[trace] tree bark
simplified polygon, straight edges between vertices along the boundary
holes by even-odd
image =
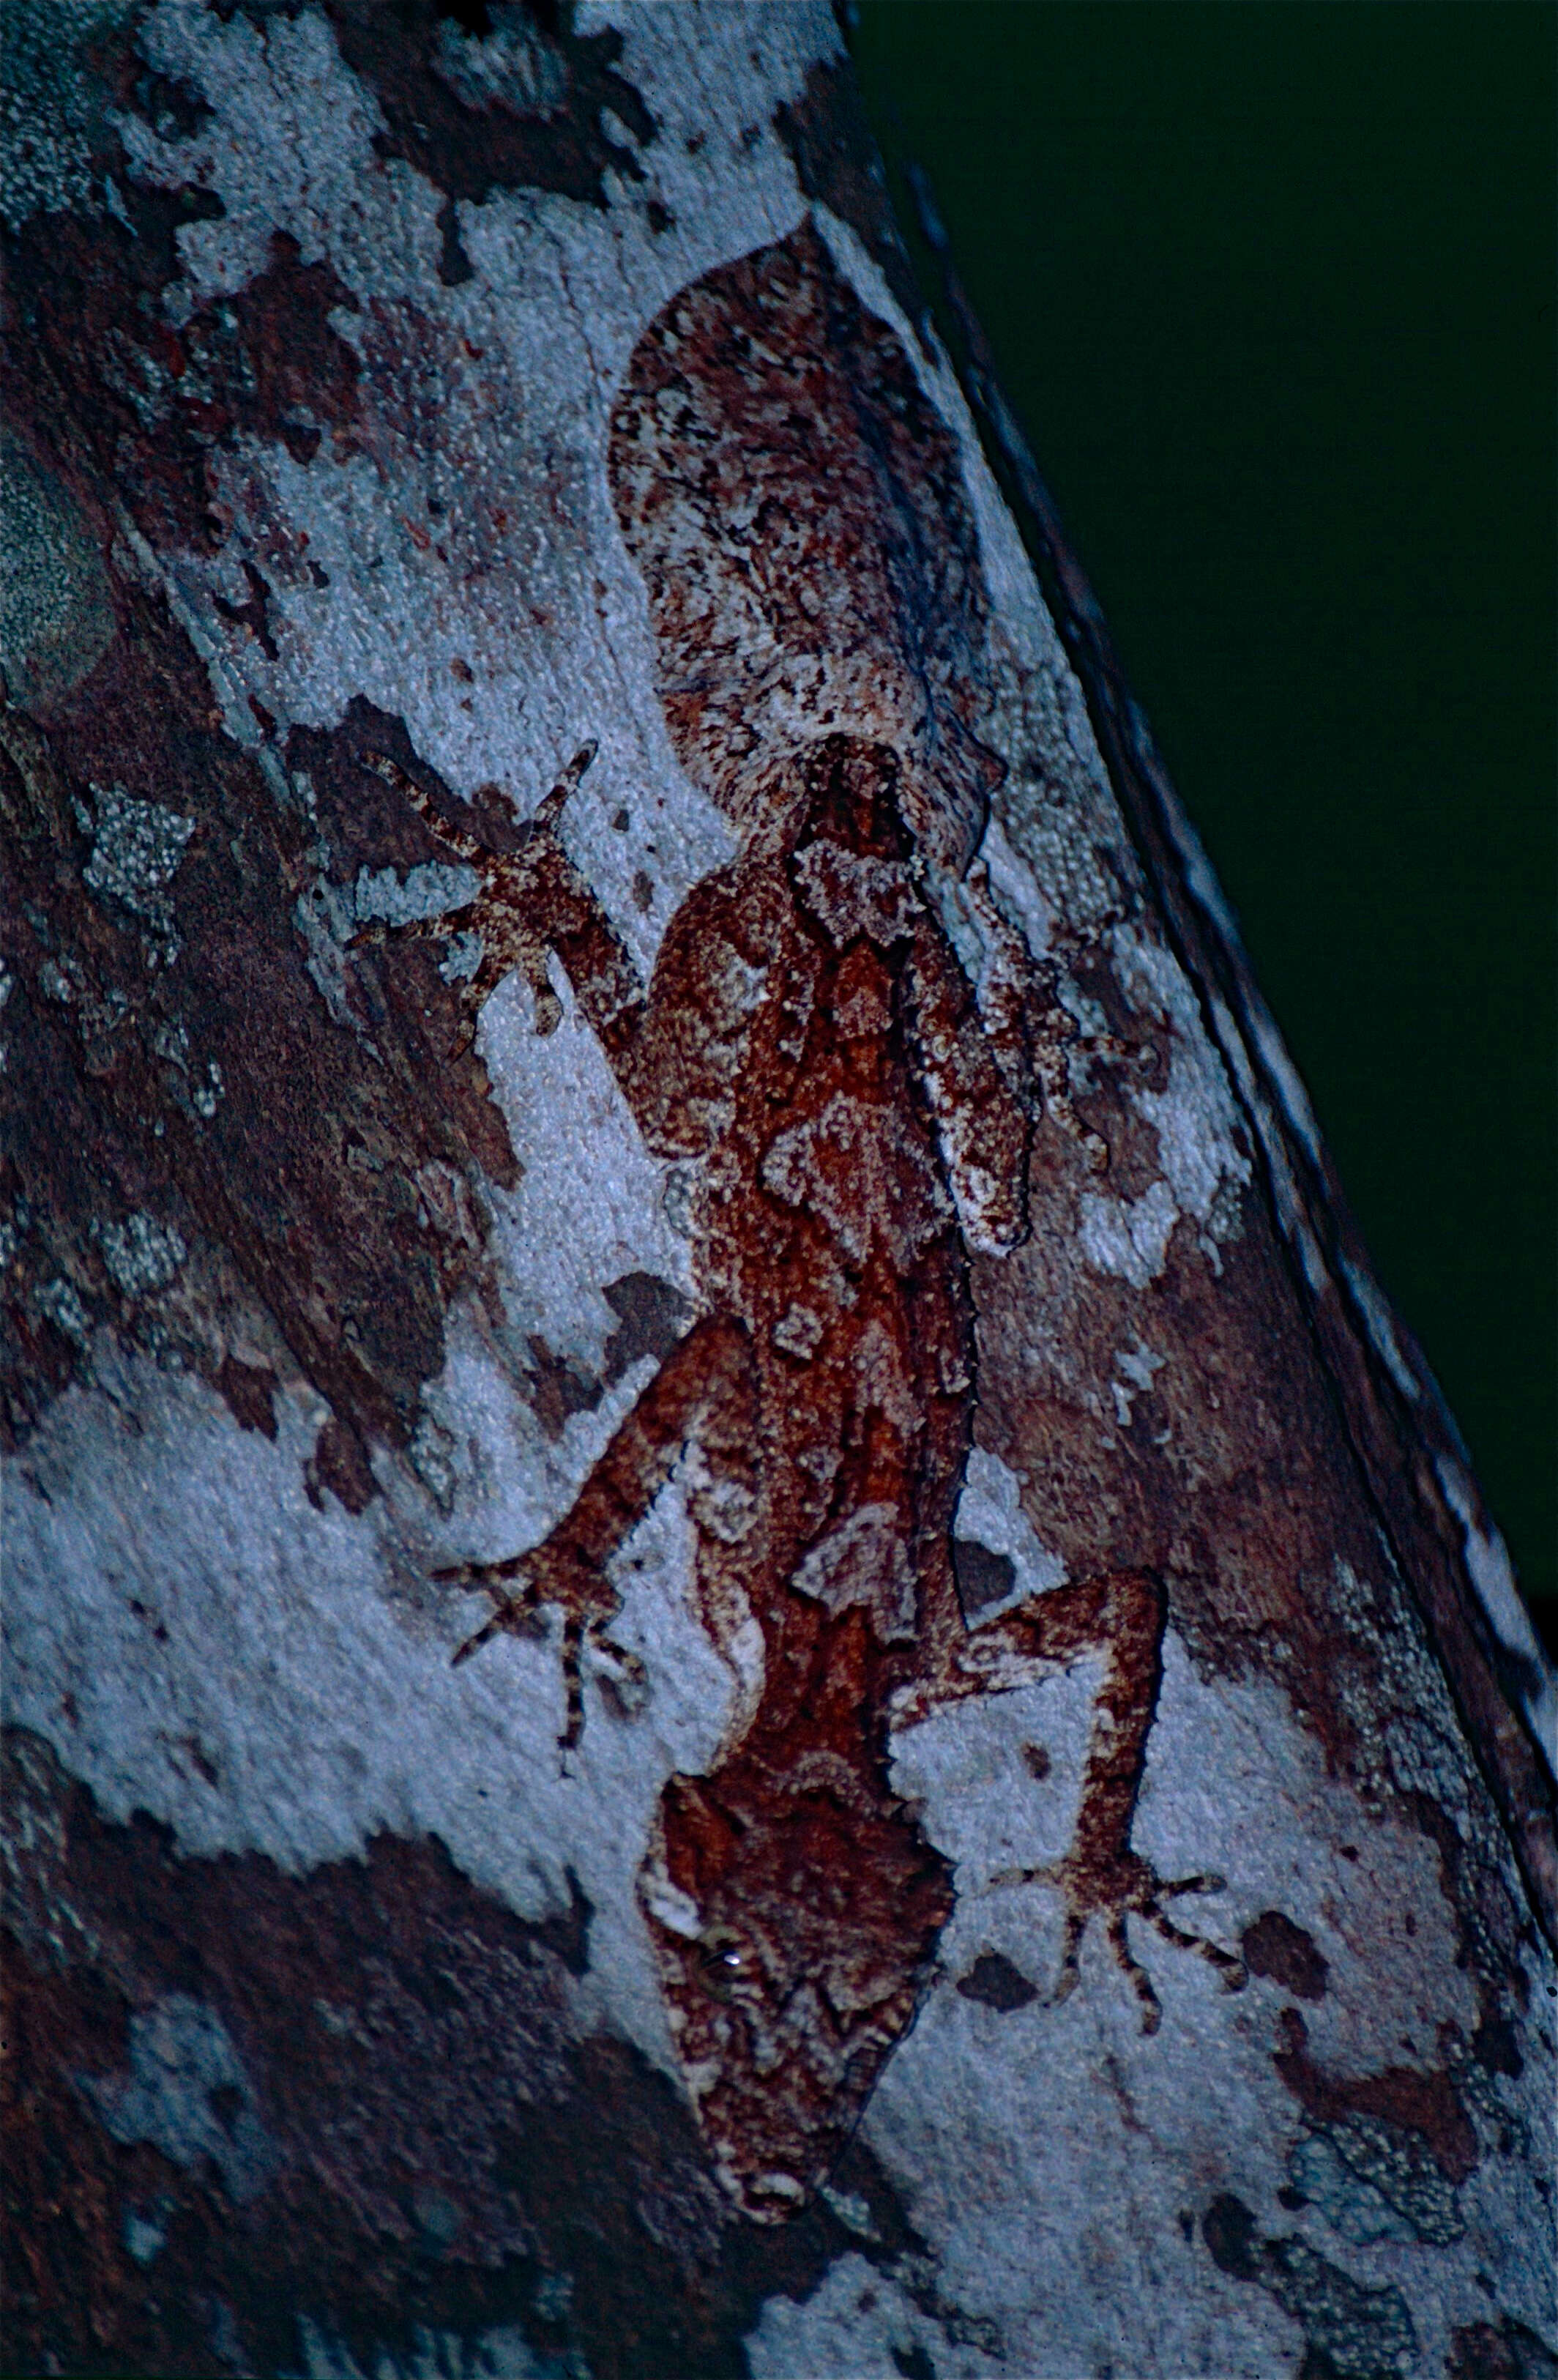
[[[1555,1690],[1438,1391],[1372,1280],[1306,1102],[964,303],[926,194],[920,228],[945,272],[933,315],[894,225],[831,12],[819,6],[159,6],[13,13],[7,222],[6,905],[7,2368],[32,2373],[891,2375],[1552,2374]]]

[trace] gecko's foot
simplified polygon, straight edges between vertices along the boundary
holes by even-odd
[[[646,1705],[649,1694],[646,1668],[638,1656],[602,1633],[602,1616],[582,1619],[572,1609],[565,1613],[562,1645],[562,1666],[566,1700],[565,1724],[558,1743],[564,1756],[576,1746],[584,1732],[584,1686],[582,1655],[586,1644],[594,1658],[593,1672],[603,1694],[623,1718],[634,1718]]]
[[[624,1720],[636,1718],[649,1703],[650,1690],[646,1667],[636,1653],[600,1633],[591,1633],[588,1638],[595,1657],[594,1674],[603,1698]]]
[[[554,830],[561,812],[593,761],[598,748],[598,740],[591,739],[576,751],[559,779],[537,807],[532,824],[544,832]]]
[[[496,1608],[488,1621],[455,1650],[452,1664],[458,1667],[501,1633],[532,1634],[544,1627],[537,1609],[543,1597],[531,1573],[529,1555],[520,1554],[495,1563],[468,1561],[433,1571],[429,1575],[434,1584],[480,1591],[493,1598]],[[511,1582],[518,1582],[518,1592],[513,1591]]]
[[[1062,1894],[1066,1914],[1058,1975],[1048,2004],[1058,2007],[1080,1984],[1080,1952],[1090,1919],[1102,1916],[1115,1961],[1131,1985],[1141,2009],[1143,2033],[1157,2032],[1163,2010],[1146,1970],[1130,1949],[1126,1925],[1128,1915],[1139,1916],[1173,1947],[1197,1954],[1218,1972],[1226,1990],[1243,1990],[1249,1979],[1244,1961],[1209,1938],[1175,1925],[1164,1911],[1164,1901],[1185,1894],[1221,1891],[1226,1879],[1214,1874],[1200,1874],[1171,1881],[1160,1878],[1147,1862],[1128,1852],[1104,1868],[1072,1858],[1033,1868],[1004,1871],[992,1879],[992,1887],[1037,1882],[1053,1885]]]
[[[563,1616],[561,1655],[567,1710],[560,1745],[565,1753],[576,1745],[584,1728],[582,1654],[588,1645],[601,1688],[623,1718],[635,1717],[648,1700],[647,1673],[640,1656],[604,1634],[604,1625],[618,1609],[615,1597],[590,1566],[555,1548],[532,1549],[494,1563],[463,1562],[430,1573],[436,1584],[477,1589],[492,1597],[496,1607],[489,1618],[453,1655],[453,1667],[465,1663],[501,1632],[525,1636],[547,1633],[543,1608],[557,1605]]]

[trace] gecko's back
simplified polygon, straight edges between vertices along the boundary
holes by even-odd
[[[699,1289],[742,1324],[750,1354],[759,1490],[750,1527],[732,1539],[717,1525],[701,1529],[698,1560],[705,1604],[744,1600],[764,1638],[762,1699],[707,1778],[672,1779],[663,1809],[663,1873],[701,1913],[697,1938],[658,1927],[679,2050],[702,2091],[704,2122],[747,2203],[782,2212],[825,2174],[912,2009],[950,1901],[947,1871],[888,1783],[887,1705],[891,1689],[924,1664],[924,1639],[957,1624],[948,1533],[969,1441],[972,1323],[962,1247],[914,1057],[911,951],[927,923],[913,892],[890,754],[836,737],[807,757],[800,829],[763,889],[748,885],[744,914],[767,917],[772,936],[699,1208]],[[678,964],[674,945],[650,992],[652,1010]]]

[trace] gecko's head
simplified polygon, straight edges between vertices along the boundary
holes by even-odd
[[[946,1868],[903,1809],[858,1773],[801,1790],[755,1791],[758,1779],[672,1779],[664,1806],[664,1862],[682,1919],[673,1925],[648,1909],[677,2051],[719,2180],[750,2218],[771,2223],[791,2216],[819,2187],[846,2143],[888,2055],[910,2024],[950,1897]]]
[[[974,734],[990,674],[984,570],[960,433],[924,386],[898,332],[869,310],[812,220],[768,246],[723,264],[677,292],[638,338],[612,408],[608,468],[616,518],[646,585],[657,685],[676,758],[733,825],[745,847],[766,854],[781,830],[795,764],[815,737],[844,733],[890,747],[900,758],[903,815],[929,866],[960,875],[978,843],[988,799],[1003,766]]]

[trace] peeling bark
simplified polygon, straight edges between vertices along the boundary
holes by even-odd
[[[1303,1098],[952,275],[923,298],[825,7],[157,6],[13,13],[4,504],[18,580],[4,618],[4,1215],[8,2367],[36,2373],[672,2374],[1301,2374],[1310,2380],[1554,2372],[1552,1682],[1431,1377],[1373,1283]]]

